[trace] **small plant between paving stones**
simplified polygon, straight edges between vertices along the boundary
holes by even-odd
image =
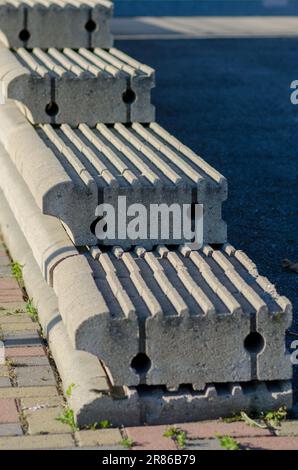
[[[172,438],[177,444],[178,448],[183,449],[184,449],[186,445],[187,433],[181,429],[180,428],[172,427],[166,430],[163,435],[164,435],[164,437]]]

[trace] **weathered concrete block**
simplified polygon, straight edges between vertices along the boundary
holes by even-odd
[[[277,409],[281,406],[292,408],[292,389],[290,381],[252,382],[242,383],[208,384],[202,392],[194,391],[191,386],[181,386],[178,392],[165,392],[163,387],[145,386],[134,388],[121,387],[117,389],[111,388],[105,371],[98,360],[91,354],[73,349],[58,311],[58,300],[53,290],[43,280],[38,267],[22,234],[0,190],[0,225],[6,241],[13,256],[25,264],[23,272],[27,290],[38,305],[39,319],[48,337],[50,347],[61,377],[65,391],[72,384],[77,384],[72,390],[72,395],[68,399],[80,426],[89,425],[107,418],[113,425],[168,424],[206,419],[214,419],[245,411],[249,413]],[[227,246],[227,251],[231,253],[231,247]]]
[[[26,185],[3,147],[0,144],[0,163],[1,167],[0,178],[0,186],[8,202],[10,207],[16,218],[32,250],[34,257],[48,283],[52,283],[53,268],[63,259],[69,256],[73,256],[78,254],[76,249],[69,239],[62,226],[56,219],[42,215]]]
[[[44,48],[55,47],[59,48],[66,47],[76,48],[84,47],[90,48],[97,47],[110,48],[113,42],[109,27],[109,23],[113,12],[113,3],[106,0],[92,0],[88,1],[74,0],[48,0],[44,1],[32,0],[14,0],[13,2],[2,0],[0,4],[0,20],[1,40],[10,47],[24,47],[28,48],[39,47]]]
[[[138,383],[138,377],[135,372],[130,366],[132,360],[139,352],[139,333],[138,322],[134,306],[114,274],[107,272],[107,281],[103,280],[100,286],[94,281],[92,269],[84,256],[80,255],[68,238],[59,220],[41,214],[32,197],[5,151],[0,154],[1,173],[0,178],[0,187],[7,198],[10,207],[33,253],[35,259],[48,284],[53,286],[59,302],[59,309],[73,344],[76,348],[94,353],[105,363],[111,374],[111,381],[116,385],[122,384],[133,385]],[[117,294],[117,300],[108,308],[106,303],[107,299],[103,284],[110,291],[108,295]],[[70,263],[60,264],[69,257],[73,259]],[[116,305],[119,301],[121,309]],[[112,287],[108,288],[110,282]],[[9,190],[13,187],[14,191]]]
[[[102,278],[106,276],[104,259],[108,256],[115,272],[132,301],[139,319],[140,337],[140,345],[139,354],[131,361],[131,366],[139,375],[139,383],[149,385],[167,385],[168,389],[177,390],[181,384],[191,384],[197,390],[203,390],[207,383],[216,382],[289,379],[293,376],[290,355],[285,353],[285,331],[291,323],[292,316],[290,303],[276,293],[273,296],[269,289],[260,288],[260,279],[256,270],[253,275],[236,259],[241,255],[229,245],[220,250],[214,250],[209,246],[204,246],[202,250],[192,250],[184,246],[177,250],[159,246],[155,252],[138,249],[133,252],[125,252],[119,248],[109,254],[103,253],[96,256],[100,269],[93,266],[93,275],[102,286]],[[272,338],[276,338],[273,347]]]
[[[259,275],[256,266],[242,250],[237,250],[229,244],[224,246],[224,250],[229,256],[229,260],[235,270],[241,272],[244,279],[249,279],[251,276],[254,280],[253,287],[256,294],[265,299],[268,304],[268,309],[263,312],[256,312],[255,316],[252,320],[252,329],[256,331],[259,337],[256,335],[252,336],[251,354],[256,356],[255,374],[258,380],[272,380],[278,376],[280,380],[288,380],[292,375],[292,365],[286,350],[285,341],[281,332],[285,332],[291,325],[292,319],[292,306],[290,301],[285,297],[279,295],[274,285],[265,277]],[[231,265],[222,258],[219,263],[223,269],[231,272]],[[264,339],[264,346],[262,339]]]
[[[35,130],[21,114],[12,102],[0,107],[0,139],[27,185],[43,213],[57,217],[63,222],[71,238],[76,245],[94,245],[98,241],[95,228],[96,222],[96,207],[102,203],[109,203],[115,208],[116,222],[116,238],[99,240],[101,244],[109,245],[120,244],[127,248],[134,244],[143,245],[149,248],[160,242],[178,244],[184,241],[183,235],[174,239],[173,222],[169,229],[169,238],[152,238],[118,239],[118,216],[124,213],[118,207],[118,196],[126,196],[126,207],[137,202],[144,205],[149,215],[152,204],[178,204],[180,208],[184,204],[203,203],[204,215],[203,226],[205,243],[224,243],[226,239],[226,225],[221,216],[221,206],[227,195],[227,183],[225,178],[199,157],[155,123],[145,126],[137,123],[127,127],[119,123],[110,127],[99,123],[95,129],[81,123],[75,130],[65,123],[57,128],[50,125],[41,125]],[[148,217],[147,234],[150,235],[150,217]]]
[[[146,423],[151,424],[169,424],[183,422],[187,422],[211,419],[217,419],[220,417],[232,416],[243,411],[250,413],[260,413],[267,410],[276,410],[283,406],[291,410],[293,397],[291,381],[282,381],[273,384],[270,382],[259,382],[215,384],[209,384],[202,393],[191,391],[188,387],[183,387],[177,392],[166,392],[161,388],[149,387],[139,392],[139,399],[142,405],[142,410],[144,410]]]
[[[59,300],[59,309],[71,341],[75,349],[84,350],[97,356],[105,365],[109,371],[111,382],[115,385],[134,385],[138,383],[138,376],[130,366],[131,361],[139,352],[139,331],[136,310],[124,287],[113,271],[113,266],[107,255],[106,260],[106,277],[95,282],[91,268],[84,256],[76,256],[59,264],[55,270],[53,288]]]
[[[75,384],[71,396],[67,396],[70,406],[73,410],[77,421],[81,427],[105,419],[116,425],[136,425],[141,423],[141,415],[136,391],[127,389],[112,390],[110,386],[110,380],[97,357],[87,352],[75,350],[72,346],[59,312],[58,299],[53,289],[46,283],[34,258],[32,252],[9,207],[1,190],[0,191],[0,226],[11,255],[23,265],[23,275],[28,295],[33,298],[38,311],[39,321],[47,338],[50,349],[61,377],[64,391],[68,389],[71,384]],[[117,349],[117,345],[113,346]]]
[[[58,124],[67,123],[72,126],[76,126],[82,122],[94,127],[97,123],[132,122],[149,122],[155,120],[155,109],[150,100],[151,89],[155,86],[155,74],[153,69],[131,58],[113,47],[107,51],[98,47],[91,51],[81,47],[77,50],[66,48],[61,51],[51,46],[46,52],[40,48],[34,48],[30,51],[22,48],[11,51],[4,46],[0,50],[0,81],[2,85],[3,98],[16,100],[18,105],[31,122],[36,124],[47,123]]]
[[[126,252],[120,247],[115,247],[105,252],[92,248],[91,255],[83,252],[80,256],[71,244],[57,219],[44,216],[40,213],[30,193],[6,153],[2,151],[0,184],[40,267],[49,283],[53,285],[59,300],[59,308],[70,339],[74,347],[94,354],[103,361],[110,374],[112,383],[116,386],[157,385],[165,385],[172,390],[177,390],[181,384],[191,384],[197,390],[201,390],[209,383],[217,382],[290,379],[292,374],[289,356],[285,354],[284,336],[291,319],[291,307],[288,301],[266,286],[246,256],[229,245],[220,250],[214,250],[208,245],[197,251],[185,246],[175,249],[160,245],[155,252],[140,247]]]

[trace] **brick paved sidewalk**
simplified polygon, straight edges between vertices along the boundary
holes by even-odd
[[[182,447],[192,450],[201,450],[212,449],[221,450],[233,447],[261,449],[298,449],[298,421],[285,420],[277,431],[251,426],[243,422],[228,423],[220,421],[180,424],[176,426],[146,426],[119,429],[115,428],[82,430],[76,430],[68,424],[57,419],[61,414],[68,422],[66,403],[61,390],[59,377],[38,323],[34,321],[35,311],[12,272],[12,263],[0,238],[0,339],[5,345],[5,361],[0,367],[0,449],[70,449],[75,448],[112,449],[176,450]]]

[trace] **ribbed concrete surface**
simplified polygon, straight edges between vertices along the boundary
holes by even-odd
[[[36,48],[29,51],[25,48],[21,48],[11,51],[3,46],[0,50],[0,76],[4,98],[15,99],[24,110],[31,122],[36,123],[66,123],[75,126],[82,122],[92,126],[99,122],[109,123],[138,121],[143,122],[153,121],[155,117],[154,107],[150,101],[151,88],[155,85],[154,70],[114,48],[107,50],[96,48],[92,51],[84,48],[77,50],[66,48],[60,50],[52,47],[47,50]]]
[[[129,312],[138,315],[140,332],[140,352],[145,353],[150,361],[143,360],[135,367],[142,384],[166,384],[169,389],[177,389],[180,384],[189,383],[201,391],[207,383],[232,381],[290,379],[292,371],[289,355],[285,354],[284,332],[291,323],[291,304],[287,299],[279,295],[268,279],[259,275],[256,267],[243,252],[227,244],[220,250],[213,250],[209,245],[198,251],[182,247],[178,251],[161,246],[154,252],[139,248],[134,251],[125,252],[120,248],[104,253],[92,250],[95,261],[91,263],[94,278],[104,297],[111,315],[125,317]]]
[[[107,0],[7,0],[0,0],[0,18],[1,40],[10,47],[20,47],[24,46],[28,48],[37,47],[45,48],[54,47],[71,47],[75,48],[84,47],[100,47],[107,48],[112,46],[112,38],[109,28],[109,23],[113,10],[113,3]]]
[[[59,315],[57,300],[53,291],[44,281],[21,231],[0,191],[0,205],[1,211],[0,224],[10,251],[14,257],[24,264],[23,274],[29,295],[33,297],[39,311],[39,319],[47,336],[65,391],[72,382],[76,384],[69,399],[70,406],[74,411],[77,422],[80,426],[89,425],[108,418],[115,425],[161,424],[208,419],[227,416],[241,411],[258,412],[268,409],[277,409],[281,406],[292,407],[292,392],[291,383],[286,381],[210,384],[201,392],[194,391],[192,387],[182,386],[178,392],[167,392],[161,387],[114,388],[110,387],[108,378],[100,363],[90,354],[74,350],[71,345],[64,326]]]
[[[59,301],[60,312],[73,346],[96,355],[104,362],[115,385],[136,385],[140,384],[166,385],[170,389],[177,389],[180,384],[191,384],[198,390],[202,390],[207,383],[214,382],[289,379],[292,373],[289,356],[285,355],[284,332],[291,320],[291,307],[287,299],[280,297],[267,279],[258,276],[256,268],[242,252],[238,252],[228,245],[220,250],[214,250],[208,246],[199,251],[190,251],[188,247],[178,250],[161,246],[154,252],[139,248],[125,252],[120,248],[111,249],[104,253],[92,247],[91,253],[81,247],[80,255],[71,244],[57,219],[42,215],[32,197],[7,154],[3,153],[1,158],[3,171],[0,176],[0,185],[44,275],[55,291]],[[256,330],[261,336],[251,336]]]
[[[66,124],[56,127],[49,125],[41,125],[34,129],[12,102],[0,108],[1,125],[0,140],[19,171],[38,205],[44,214],[52,215],[62,220],[75,244],[80,245],[97,243],[97,239],[90,227],[96,218],[95,214],[97,205],[103,202],[111,203],[116,209],[117,218],[118,195],[126,196],[127,206],[136,202],[141,203],[150,211],[150,204],[172,203],[185,204],[198,203],[204,205],[204,241],[210,243],[222,243],[226,241],[226,226],[221,217],[221,206],[227,195],[227,184],[225,178],[201,158],[155,123],[146,126],[136,123],[126,127],[119,123],[112,126],[98,125],[93,129],[82,123],[75,129]],[[171,226],[169,240],[152,239],[120,240],[128,246],[133,243],[144,244],[149,247],[161,241],[181,243],[182,239],[174,240]],[[118,240],[104,239],[103,244],[114,245]],[[41,169],[45,178],[41,178]]]

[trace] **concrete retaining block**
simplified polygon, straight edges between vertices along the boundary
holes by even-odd
[[[265,382],[261,382],[214,384],[209,384],[202,393],[191,391],[188,387],[183,387],[177,392],[166,392],[160,388],[150,387],[139,392],[139,398],[145,414],[146,423],[153,425],[162,423],[167,424],[205,420],[235,415],[243,411],[250,413],[259,413],[269,410],[276,410],[283,406],[291,410],[293,397],[291,381],[281,381],[277,383]]]
[[[202,390],[208,383],[217,382],[288,379],[293,376],[289,356],[285,354],[284,334],[291,321],[291,304],[270,288],[263,287],[256,270],[246,256],[229,245],[220,250],[214,250],[208,245],[197,251],[185,246],[175,249],[160,245],[156,251],[149,251],[144,248],[126,251],[119,247],[115,247],[105,252],[93,248],[90,254],[81,250],[80,256],[72,245],[57,219],[42,215],[23,181],[6,153],[2,151],[0,184],[40,267],[59,299],[59,308],[73,347],[92,353],[102,360],[110,374],[111,381],[115,386],[164,385],[171,390],[177,390],[181,384],[191,384],[197,390]]]
[[[112,271],[107,273],[107,278],[95,283],[93,272],[85,256],[77,256],[62,262],[55,269],[53,286],[59,300],[59,309],[72,344],[77,349],[87,351],[101,359],[109,372],[111,383],[116,386],[127,385],[134,385],[138,383],[138,376],[130,366],[131,361],[139,352],[139,334],[138,321],[135,308],[121,282]],[[116,298],[112,299],[113,293]]]
[[[191,250],[185,246],[176,249],[159,246],[156,251],[147,251],[143,248],[125,252],[120,247],[108,253],[98,253],[96,257],[97,267],[93,265],[93,276],[99,280],[107,276],[106,265],[107,258],[117,277],[121,282],[134,305],[139,319],[140,337],[140,348],[138,356],[132,361],[131,366],[139,375],[139,383],[149,385],[166,385],[169,390],[177,390],[181,384],[191,384],[197,390],[202,390],[208,383],[217,382],[292,379],[292,369],[290,355],[285,352],[285,332],[291,323],[292,315],[290,302],[265,287],[260,287],[260,277],[255,269],[253,275],[238,260],[242,254],[228,245],[216,251],[206,244],[201,250]]]
[[[141,423],[140,409],[137,392],[126,388],[117,390],[112,388],[108,377],[98,358],[89,353],[73,349],[59,312],[58,299],[54,291],[44,280],[30,248],[15,219],[9,207],[1,190],[0,191],[0,227],[11,255],[23,265],[23,276],[29,297],[34,299],[34,304],[38,310],[38,318],[46,337],[61,378],[64,392],[73,384],[71,396],[66,395],[70,407],[74,412],[75,419],[79,426],[86,426],[105,419],[116,425],[137,425]]]
[[[17,221],[33,253],[35,259],[48,285],[53,286],[59,302],[59,308],[74,348],[94,353],[103,360],[110,372],[110,381],[116,385],[134,385],[138,383],[138,376],[130,366],[132,359],[139,353],[139,328],[134,306],[121,286],[119,280],[116,286],[117,292],[117,301],[108,306],[105,288],[108,292],[108,285],[113,279],[113,272],[99,287],[95,281],[92,270],[85,256],[80,255],[69,239],[58,219],[42,215],[35,202],[7,154],[3,149],[0,153],[0,163],[1,167],[0,186]],[[118,300],[123,308],[123,315],[117,304]],[[71,262],[66,263],[68,257]]]
[[[150,100],[151,89],[155,86],[155,73],[153,69],[137,61],[115,48],[107,50],[96,48],[92,51],[81,47],[77,50],[66,48],[61,50],[51,47],[46,51],[36,47],[29,51],[24,48],[20,48],[13,51],[8,49],[3,45],[0,49],[0,80],[2,84],[2,91],[4,99],[15,99],[20,108],[31,122],[38,124],[47,123],[58,124],[67,123],[71,126],[76,126],[82,122],[94,127],[97,123],[134,122],[149,122],[155,120],[155,109]]]
[[[165,392],[163,387],[145,386],[134,388],[111,388],[105,371],[95,357],[85,352],[75,351],[72,347],[58,311],[58,301],[53,291],[44,281],[27,244],[1,192],[0,193],[0,223],[2,232],[10,251],[14,257],[24,264],[23,273],[27,290],[38,307],[40,321],[48,339],[50,347],[62,380],[64,392],[71,384],[75,384],[71,397],[67,397],[70,406],[73,410],[78,424],[84,426],[107,419],[115,425],[168,424],[207,419],[214,419],[245,411],[249,413],[275,409],[284,406],[289,409],[292,407],[292,389],[290,381],[279,381],[214,384],[208,384],[202,392],[195,391],[189,386],[181,386],[178,392]]]
[[[109,26],[110,19],[113,13],[113,3],[106,0],[90,0],[86,1],[66,0],[48,0],[44,1],[32,0],[21,0],[7,1],[3,0],[0,5],[0,20],[1,40],[10,47],[24,47],[28,48],[39,47],[44,48],[55,47],[59,48],[66,47],[76,48],[83,47],[91,48],[96,47],[110,48],[113,42]]]
[[[99,123],[95,130],[82,123],[76,130],[65,123],[56,129],[50,125],[41,125],[35,130],[26,120],[12,102],[0,107],[0,139],[44,214],[55,216],[62,220],[71,238],[76,245],[94,245],[98,242],[94,229],[96,206],[104,202],[111,204],[115,208],[116,220],[116,237],[118,233],[118,196],[126,196],[126,207],[136,202],[142,203],[150,215],[150,205],[164,203],[169,206],[174,203],[181,205],[194,203],[203,204],[204,212],[204,241],[210,243],[224,243],[226,239],[226,225],[221,216],[221,206],[227,195],[227,180],[215,170],[211,166],[155,123],[145,126],[137,123],[127,127],[119,123],[110,127]],[[170,224],[169,238],[162,240],[158,238],[129,240],[121,239],[106,239],[99,241],[106,245],[120,244],[127,248],[132,244],[144,245],[149,248],[159,242],[180,244],[184,238],[174,238],[173,228]],[[148,235],[150,221],[148,216]]]
[[[0,186],[8,202],[10,207],[16,218],[32,250],[34,257],[44,276],[48,283],[52,284],[53,271],[56,265],[64,258],[78,254],[76,249],[68,237],[65,231],[61,225],[56,219],[42,215],[32,196],[8,155],[1,144],[0,146],[0,163],[1,167],[0,178]]]
[[[289,354],[283,354],[286,349],[284,338],[281,332],[285,331],[291,326],[292,318],[292,306],[290,301],[284,296],[279,295],[274,285],[265,277],[259,275],[256,266],[242,250],[237,250],[229,244],[224,246],[224,251],[228,254],[230,263],[219,261],[223,269],[231,276],[232,268],[243,273],[242,275],[246,280],[251,276],[255,281],[253,285],[256,294],[265,299],[270,307],[263,312],[257,311],[255,316],[252,320],[252,328],[265,339],[265,344],[261,350],[262,342],[260,338],[255,337],[257,359],[256,364],[256,375],[259,380],[272,380],[278,376],[280,380],[290,378],[292,374],[292,365],[289,359]]]
[[[206,245],[200,250],[192,250],[187,246],[169,250],[162,244],[154,252],[143,248],[127,251],[115,246],[104,253],[94,247],[89,252],[81,247],[79,254],[68,239],[58,220],[41,214],[26,186],[5,151],[0,154],[1,168],[0,185],[46,279],[52,285],[59,300],[59,309],[73,347],[89,352],[100,358],[109,372],[111,383],[115,386],[166,385],[169,390],[177,390],[181,384],[191,384],[195,390],[202,390],[209,383],[218,382],[291,379],[292,373],[289,355],[285,354],[285,331],[291,321],[291,304],[263,284],[256,270],[246,256],[229,245],[217,251]]]

